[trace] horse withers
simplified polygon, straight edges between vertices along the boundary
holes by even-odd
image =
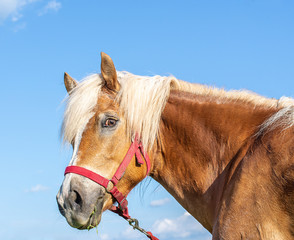
[[[294,100],[289,98],[270,99],[244,91],[226,91],[197,84],[192,84],[170,77],[155,76],[151,77],[139,76],[126,72],[117,72],[110,57],[102,52],[101,57],[101,74],[92,74],[79,83],[65,73],[64,83],[69,94],[62,127],[64,141],[71,143],[73,147],[73,154],[57,198],[60,211],[72,228],[85,229],[98,225],[105,210],[112,209],[115,202],[119,202],[119,209],[125,209],[125,197],[147,174],[158,182],[196,219],[211,233],[213,239],[294,239]]]

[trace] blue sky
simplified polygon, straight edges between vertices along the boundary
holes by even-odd
[[[215,0],[179,1],[150,1],[48,0],[0,0],[0,98],[1,116],[0,120],[1,170],[0,239],[13,240],[28,240],[99,239],[104,240],[147,239],[133,231],[124,220],[111,213],[105,213],[97,235],[95,230],[87,231],[79,231],[70,227],[59,213],[55,201],[55,196],[63,179],[63,172],[70,159],[71,153],[70,149],[62,149],[59,137],[59,130],[62,119],[63,109],[61,102],[66,93],[63,83],[63,72],[67,72],[76,79],[80,79],[91,73],[99,72],[100,60],[99,52],[104,51],[112,57],[118,70],[123,70],[142,75],[173,75],[180,79],[231,89],[247,89],[268,97],[294,96],[294,2],[290,0],[235,0],[219,1]],[[158,184],[148,179],[132,192],[129,197],[131,215],[140,219],[142,226],[152,231],[162,240],[166,239],[175,240],[210,239],[210,234],[204,229]]]

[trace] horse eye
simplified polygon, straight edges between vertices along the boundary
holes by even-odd
[[[103,125],[103,127],[114,127],[116,125],[117,121],[118,120],[111,118],[107,118],[109,119],[106,119]]]

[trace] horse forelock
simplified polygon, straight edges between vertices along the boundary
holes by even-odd
[[[94,114],[94,109],[97,104],[98,97],[101,90],[102,82],[101,78],[98,74],[94,74],[87,77],[82,81],[70,92],[69,96],[65,99],[66,105],[61,130],[64,142],[72,143],[78,134],[85,126],[89,120]]]
[[[120,106],[120,110],[123,114],[127,123],[127,132],[133,139],[136,133],[140,135],[141,140],[146,149],[150,148],[154,142],[158,132],[160,117],[166,101],[169,95],[170,89],[170,83],[173,78],[171,77],[153,76],[154,77],[139,76],[126,72],[117,72],[118,80],[121,86],[120,90],[117,95],[116,100]],[[93,74],[82,80],[73,90],[65,100],[66,106],[61,130],[64,142],[73,142],[78,133],[83,129],[89,120],[95,113],[95,107],[100,94],[103,81],[100,75],[96,74]]]
[[[277,109],[277,113],[268,119],[260,128],[259,133],[264,132],[268,129],[272,129],[280,125],[287,127],[294,125],[294,100],[289,98],[282,98],[279,100],[271,99],[246,91],[227,91],[220,89],[204,86],[206,85],[188,83],[177,79],[171,76],[168,77],[164,76],[140,76],[125,72],[117,72],[117,77],[121,87],[116,99],[125,118],[127,123],[127,133],[133,138],[137,132],[146,150],[151,148],[158,134],[161,115],[171,90],[175,90],[192,93],[196,95],[206,97],[212,101],[216,100],[221,103],[236,102],[240,101],[255,107],[273,108]],[[99,74],[93,74],[82,80],[66,99],[67,104],[62,125],[62,135],[65,142],[73,142],[76,136],[85,126],[91,117],[95,114],[94,110],[100,93],[103,81]]]

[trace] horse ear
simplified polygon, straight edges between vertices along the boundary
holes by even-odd
[[[111,90],[118,92],[120,88],[120,85],[117,79],[117,76],[115,67],[111,58],[106,54],[102,52],[101,53],[101,72],[102,76],[105,81],[105,85]]]
[[[70,95],[70,93],[77,85],[77,82],[67,73],[65,71],[64,76],[64,83],[67,91]]]

